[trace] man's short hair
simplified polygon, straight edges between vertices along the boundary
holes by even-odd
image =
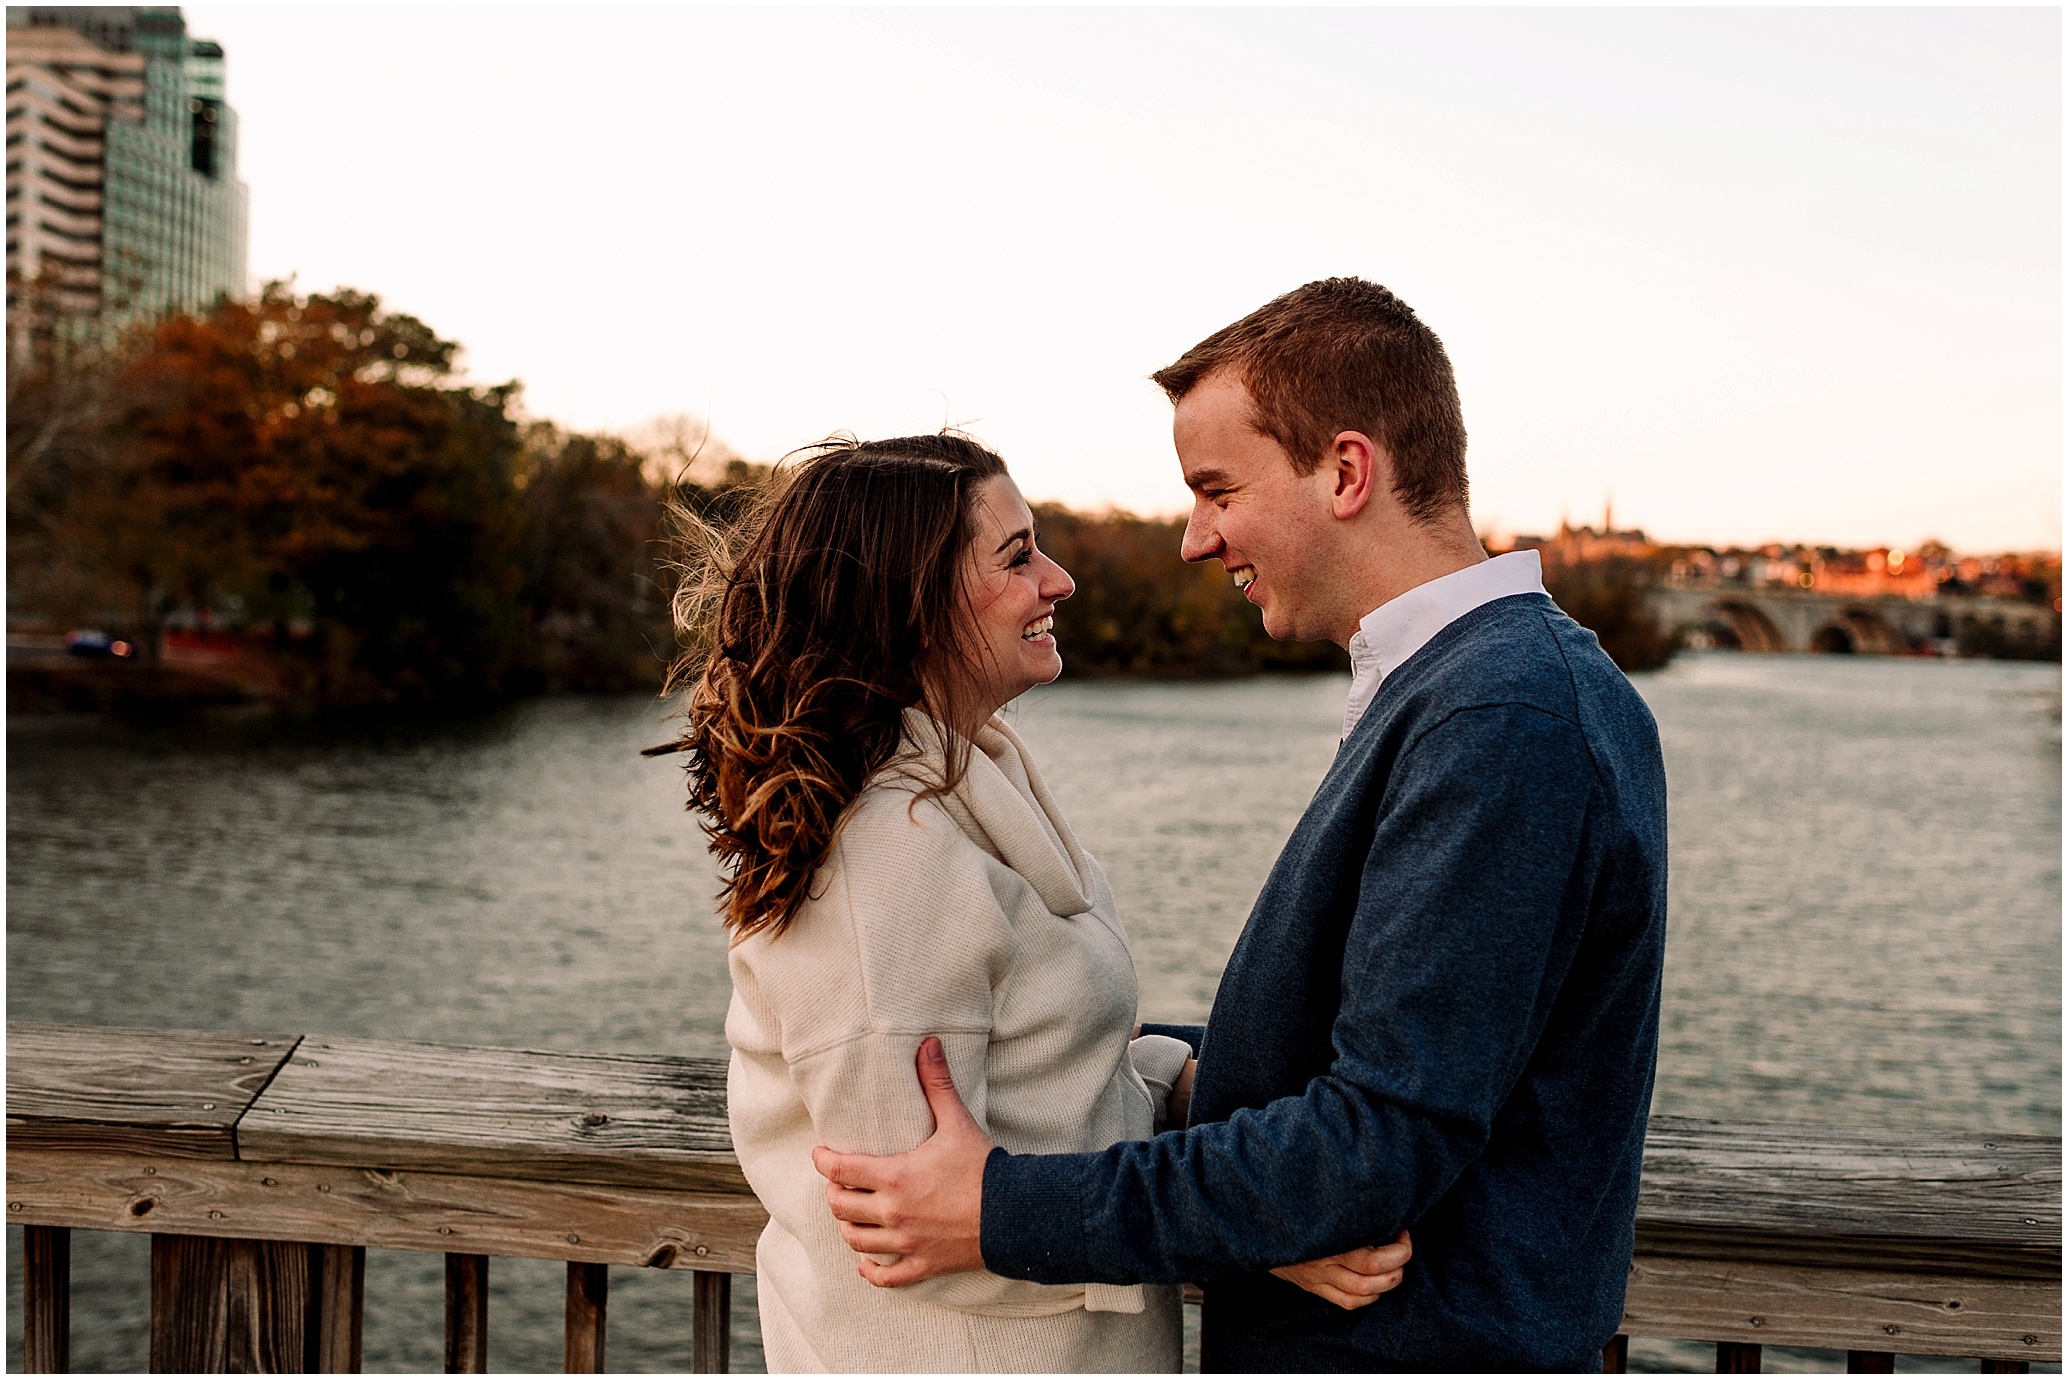
[[[1299,475],[1314,473],[1342,431],[1360,431],[1384,446],[1394,460],[1394,493],[1416,519],[1427,521],[1448,507],[1467,503],[1466,434],[1453,370],[1439,338],[1385,287],[1356,278],[1332,278],[1307,283],[1209,336],[1152,377],[1175,404],[1208,376],[1232,367],[1253,401],[1256,427],[1283,447]]]

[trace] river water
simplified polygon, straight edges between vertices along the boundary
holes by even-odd
[[[382,718],[293,724],[253,715],[150,728],[74,717],[10,721],[7,790],[8,1013],[14,1019],[367,1035],[570,1049],[723,1053],[724,941],[710,915],[715,876],[682,803],[680,768],[635,752],[670,735],[659,706],[637,699],[544,699],[468,720]],[[1688,657],[1637,682],[1660,722],[1671,794],[1672,905],[1657,1112],[1831,1124],[2060,1134],[2061,680],[2057,666],[1713,654]],[[1222,963],[1273,858],[1335,751],[1345,677],[1204,684],[1068,683],[1032,693],[1011,710],[1081,837],[1106,865],[1137,952],[1146,1016],[1203,1020]],[[144,1238],[79,1233],[74,1243],[76,1369],[142,1369],[148,1250]],[[370,1252],[365,1347],[368,1370],[439,1369],[442,1267],[435,1256]],[[613,1271],[610,1351],[613,1370],[676,1370],[687,1362],[689,1280],[685,1272]],[[496,1261],[492,1273],[491,1360],[498,1370],[557,1370],[563,1274],[557,1263]],[[735,1368],[758,1366],[749,1285],[739,1294]],[[1644,1346],[1635,1360],[1649,1368],[1699,1367],[1699,1349]],[[9,1357],[19,1366],[19,1275],[9,1271]],[[1829,1368],[1830,1357],[1771,1354],[1769,1368]]]

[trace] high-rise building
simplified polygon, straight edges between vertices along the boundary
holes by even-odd
[[[236,116],[224,100],[223,49],[215,42],[190,38],[178,7],[7,7],[7,263],[10,336],[18,339],[17,307],[30,291],[67,317],[94,319],[110,332],[139,317],[206,308],[220,295],[245,292],[247,189],[237,178]]]

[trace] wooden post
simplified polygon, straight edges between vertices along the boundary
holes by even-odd
[[[727,1373],[729,1369],[731,1275],[724,1272],[694,1271],[693,1276],[692,1361],[691,1370],[695,1373]]]
[[[447,1252],[445,1302],[445,1373],[486,1373],[488,1369],[488,1256]]]
[[[1984,1358],[1980,1362],[1980,1373],[2019,1374],[2030,1373],[2030,1362]]]
[[[70,1364],[70,1250],[70,1228],[28,1226],[24,1232],[24,1369],[26,1373],[68,1373]]]
[[[1847,1350],[1847,1373],[1874,1373],[1893,1374],[1895,1367],[1895,1354],[1890,1352]]]
[[[315,1356],[315,1319],[311,1296],[318,1249],[307,1244],[154,1233],[152,1239],[149,1365],[152,1372],[217,1373],[277,1373],[305,1371]]]
[[[1722,1342],[1717,1344],[1716,1374],[1760,1373],[1762,1366],[1762,1344]]]
[[[570,1261],[567,1267],[563,1373],[603,1373],[605,1369],[605,1339],[608,1287],[608,1265]]]
[[[318,1247],[318,1267],[316,1289],[316,1352],[312,1369],[316,1373],[359,1373],[363,1367],[363,1327],[365,1247],[329,1245]]]
[[[1619,1334],[1603,1347],[1603,1373],[1612,1374],[1622,1374],[1628,1372],[1628,1355],[1629,1337]]]

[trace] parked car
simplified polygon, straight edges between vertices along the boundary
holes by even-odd
[[[128,657],[134,654],[134,646],[127,641],[114,638],[102,631],[88,629],[71,631],[66,634],[66,648],[70,655],[88,657]]]

